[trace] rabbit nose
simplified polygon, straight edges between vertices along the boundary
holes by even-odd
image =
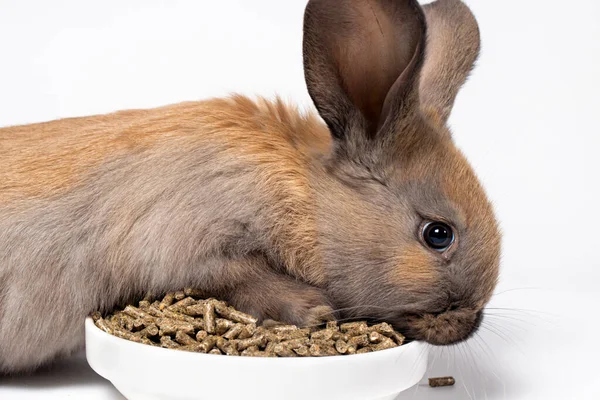
[[[484,314],[481,310],[477,311],[456,304],[452,304],[443,311],[439,312],[431,312],[408,318],[408,335],[418,340],[423,340],[435,345],[447,345],[459,342],[468,339],[479,328]]]

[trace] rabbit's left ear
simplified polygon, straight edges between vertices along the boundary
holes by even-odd
[[[461,0],[438,0],[423,7],[426,17],[428,29],[427,36],[427,47],[425,60],[422,70],[419,92],[422,112],[434,125],[444,125],[449,117],[458,92],[466,80],[479,54],[480,46],[480,35],[478,23],[468,7]]]
[[[419,71],[424,55],[426,31],[424,13],[416,0],[310,0],[305,12],[303,45],[305,76],[309,92],[320,114],[327,124],[335,140],[355,148],[361,148],[360,144],[399,132],[394,127],[419,111],[418,102]]]

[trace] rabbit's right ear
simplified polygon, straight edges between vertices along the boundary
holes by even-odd
[[[419,111],[418,102],[419,71],[424,55],[426,31],[424,13],[416,0],[310,0],[305,11],[303,49],[305,73],[308,90],[321,116],[327,124],[335,141],[357,148],[359,143],[381,143],[382,137],[399,134],[398,125]]]

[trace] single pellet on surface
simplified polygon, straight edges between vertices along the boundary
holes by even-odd
[[[453,386],[455,383],[455,379],[452,377],[438,377],[436,378],[430,378],[428,379],[430,388],[431,387],[440,387]]]

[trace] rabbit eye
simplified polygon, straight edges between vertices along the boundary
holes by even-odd
[[[444,223],[440,222],[431,222],[424,225],[422,233],[423,239],[428,246],[437,251],[443,251],[450,247],[454,240],[454,234],[452,228],[448,225]]]

